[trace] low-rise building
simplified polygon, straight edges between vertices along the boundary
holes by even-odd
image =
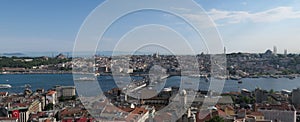
[[[56,91],[48,91],[48,93],[46,95],[47,105],[49,103],[56,104],[57,99],[57,95]]]
[[[296,111],[293,105],[291,105],[287,103],[282,103],[280,104],[275,105],[263,104],[256,104],[255,106],[255,110],[262,113],[266,119],[274,121],[289,122],[296,122]]]
[[[259,89],[261,88],[256,88],[254,92],[255,96],[256,103],[262,103],[267,101],[268,99],[268,92],[265,90]]]
[[[58,86],[57,88],[56,86],[57,97],[71,97],[76,96],[75,86]]]
[[[4,117],[0,117],[0,122],[19,122],[19,119],[17,118]]]

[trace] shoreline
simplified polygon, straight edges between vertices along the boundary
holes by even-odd
[[[270,78],[274,79],[283,78],[294,79],[298,77],[300,77],[300,74],[291,74],[289,75],[263,75],[259,76],[255,75],[243,77],[238,78],[240,79],[230,78],[230,76],[229,76],[226,78],[221,78],[215,77],[216,79],[227,80],[238,80],[246,78]],[[24,75],[37,74],[35,75],[44,74],[75,74],[71,71],[54,71],[50,72],[4,72],[6,73],[0,72],[0,75],[17,75],[19,74]],[[187,75],[177,74],[178,73],[174,74],[173,73],[169,75],[169,77],[178,76],[183,76],[195,78],[200,78],[202,77],[196,76]],[[134,74],[130,74],[130,76],[140,76],[142,77],[148,75],[145,73],[132,73]],[[97,76],[112,76],[112,73],[101,73],[101,74]],[[122,76],[124,75],[119,75]],[[210,78],[212,77],[207,77]],[[79,74],[81,74],[80,72]],[[82,74],[84,74],[83,72]]]
[[[0,73],[0,75],[13,75],[22,74],[26,75],[27,74],[74,74],[71,72],[12,72],[14,73],[10,72],[8,73]]]

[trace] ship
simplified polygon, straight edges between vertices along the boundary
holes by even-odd
[[[10,88],[13,87],[9,84],[0,84],[0,88]]]

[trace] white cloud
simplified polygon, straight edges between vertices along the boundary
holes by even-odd
[[[239,23],[243,21],[250,21],[255,23],[260,22],[270,22],[279,21],[287,19],[291,19],[300,18],[300,11],[296,11],[291,7],[279,7],[275,8],[264,11],[253,13],[252,13],[245,11],[224,11],[215,9],[211,9],[208,13],[215,21],[221,20],[225,20],[224,21],[226,24]]]
[[[230,11],[214,9],[207,11],[207,14],[203,12],[196,12],[191,9],[181,8],[177,8],[173,7],[172,9],[178,10],[184,13],[181,15],[186,18],[188,18],[193,21],[200,25],[200,27],[205,27],[203,28],[218,26],[222,26],[230,24],[234,24],[244,22],[251,22],[255,23],[266,22],[273,22],[280,21],[288,19],[300,19],[300,11],[296,11],[291,7],[281,6],[283,7],[278,7],[270,9],[263,11],[256,12],[240,11]],[[211,20],[206,16],[209,15],[215,23],[216,24],[209,22]]]
[[[192,9],[185,8],[171,7],[172,10],[182,11],[186,12],[190,12],[191,10]]]
[[[228,23],[237,23],[241,22],[241,21],[249,16],[250,16],[249,13],[242,11],[221,11],[219,10],[213,9],[208,12],[208,13],[212,18],[214,20],[221,20],[226,19],[230,20],[226,22]]]
[[[215,23],[211,22],[214,20],[210,20],[206,14],[205,16],[203,12],[201,13],[193,14],[195,13],[187,14],[183,14],[183,16],[189,19],[194,22],[196,23],[194,24],[198,24],[198,27],[204,28],[208,28],[216,26],[215,25]]]

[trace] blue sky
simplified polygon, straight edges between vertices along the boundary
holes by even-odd
[[[203,7],[215,22],[226,47],[228,52],[263,52],[267,49],[271,49],[276,45],[279,53],[283,53],[283,49],[288,49],[289,52],[300,53],[300,48],[297,47],[300,45],[300,20],[300,1],[292,0],[288,1],[276,0],[232,0],[228,1],[220,0],[196,0],[197,3]],[[0,2],[0,53],[5,52],[50,52],[48,51],[63,52],[72,51],[76,35],[85,19],[93,9],[103,2],[102,0],[76,1],[67,0],[61,1],[62,0],[41,1],[37,0],[21,1],[7,0]],[[185,35],[191,35],[191,33],[186,25],[179,25],[180,21],[173,17],[167,17],[164,15],[153,12],[135,13],[118,22],[110,28],[104,37],[103,46],[99,45],[99,50],[105,51],[113,49],[116,39],[121,37],[134,26],[151,23],[158,24],[171,24],[176,28],[186,28],[177,30]],[[198,40],[199,37],[190,37],[190,39]],[[150,38],[146,34],[144,38]],[[203,49],[198,51],[205,51],[204,46]],[[191,16],[197,19],[197,16]],[[131,39],[134,37],[130,35]]]

